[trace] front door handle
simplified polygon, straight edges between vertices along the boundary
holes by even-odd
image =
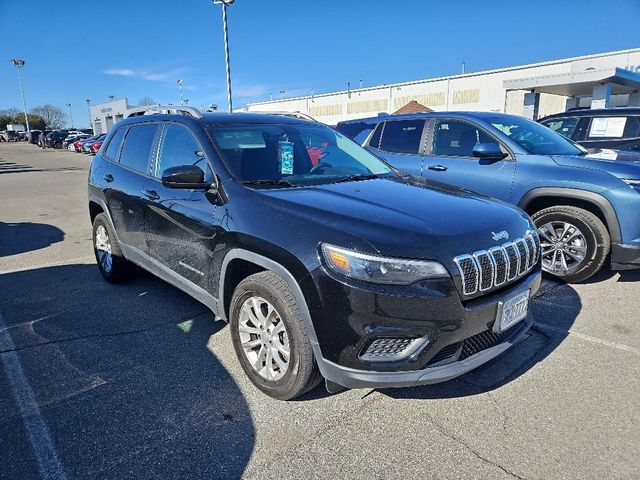
[[[103,178],[106,182],[110,183],[114,181],[114,178],[112,174],[105,174],[103,177]]]
[[[147,189],[142,191],[142,194],[146,197],[151,200],[157,200],[161,197],[160,196],[155,190]]]
[[[431,165],[427,167],[429,170],[436,171],[440,172],[447,171],[447,167],[442,165]]]

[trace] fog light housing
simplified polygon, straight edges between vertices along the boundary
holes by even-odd
[[[396,337],[380,337],[370,342],[360,353],[359,358],[364,361],[373,362],[387,362],[403,360],[414,357],[430,342],[427,336],[418,338]]]

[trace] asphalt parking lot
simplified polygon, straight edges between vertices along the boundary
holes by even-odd
[[[297,401],[279,402],[260,393],[248,382],[235,358],[227,328],[202,305],[166,283],[140,271],[134,283],[115,286],[104,282],[94,264],[86,196],[86,179],[90,157],[65,151],[41,150],[30,144],[0,144],[0,373],[0,479],[63,478],[369,478],[640,478],[640,272],[603,272],[587,284],[565,285],[546,280],[532,307],[537,321],[526,340],[488,365],[446,384],[398,390],[355,390],[329,396],[321,386]]]

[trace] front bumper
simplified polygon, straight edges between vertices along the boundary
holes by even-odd
[[[504,352],[520,340],[533,324],[533,318],[530,312],[526,319],[512,328],[513,332],[509,332],[509,336],[500,343],[494,346],[481,351],[462,360],[453,361],[444,365],[429,367],[416,371],[386,372],[365,371],[348,368],[326,361],[321,369],[324,376],[331,381],[348,388],[386,388],[405,387],[439,383],[458,377],[484,364]]]
[[[470,300],[461,298],[452,279],[438,279],[407,287],[393,287],[368,284],[335,278],[321,267],[312,273],[307,282],[314,282],[319,298],[309,304],[311,316],[319,347],[318,364],[322,374],[328,380],[348,388],[371,387],[399,387],[442,382],[461,375],[499,355],[520,339],[534,322],[530,314],[525,319],[501,334],[490,333],[497,315],[499,302],[509,299],[527,290],[533,295],[540,287],[541,277],[539,266],[518,281],[498,291]],[[376,339],[389,337],[404,338],[428,338],[430,342],[415,355],[395,361],[365,361],[360,354]],[[474,349],[468,350],[465,342],[473,343]]]
[[[620,244],[613,243],[611,249],[611,266],[613,270],[624,270],[640,268],[640,246]]]

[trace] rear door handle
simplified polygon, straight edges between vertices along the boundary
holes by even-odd
[[[105,174],[103,177],[105,181],[110,183],[114,181],[114,178],[112,174]]]
[[[147,189],[142,191],[142,194],[146,197],[151,200],[157,200],[161,197],[160,196],[155,190],[149,189]]]
[[[447,171],[447,167],[442,165],[431,165],[427,167],[429,170],[441,172],[443,171]]]

